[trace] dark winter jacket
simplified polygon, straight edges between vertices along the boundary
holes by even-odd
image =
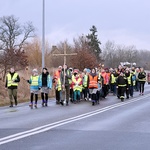
[[[64,85],[65,82],[65,85],[66,86],[70,86],[69,79],[70,81],[72,77],[71,73],[69,69],[65,69],[65,75],[66,73],[65,77],[65,81],[64,80],[64,69],[62,69],[61,74],[60,76],[62,85]]]
[[[124,87],[122,86],[128,86],[128,82],[126,77],[124,76],[119,76],[116,81],[116,85],[122,87],[120,86]]]

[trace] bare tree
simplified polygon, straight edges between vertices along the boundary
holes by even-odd
[[[105,62],[105,66],[113,67],[117,65],[118,63],[117,59],[115,58],[117,57],[116,50],[116,46],[114,42],[108,41],[107,41],[105,45],[103,50],[102,57],[103,58]]]
[[[121,61],[122,62],[137,63],[139,61],[138,52],[135,47],[136,46],[131,46],[117,45],[113,42],[109,41],[105,44],[103,51],[103,57],[105,61],[105,65],[109,67],[115,67],[119,65]]]
[[[10,66],[13,66],[17,68],[15,69],[18,69],[27,65],[28,65],[27,58],[26,53],[25,55],[24,47],[27,42],[28,39],[34,36],[35,36],[34,33],[35,29],[32,24],[33,23],[29,22],[23,25],[20,25],[17,18],[12,15],[13,16],[5,16],[0,18],[0,55],[2,59],[0,59],[1,68],[1,72],[3,72],[3,79],[5,76],[7,71]]]
[[[148,50],[139,50],[137,54],[139,59],[138,58],[137,65],[140,67],[144,67],[144,69],[150,70],[150,58],[149,60],[150,56],[150,51]]]
[[[74,46],[73,50],[76,54],[77,52],[77,56],[73,56],[70,63],[73,64],[71,65],[81,70],[83,70],[85,68],[92,68],[98,66],[98,64],[96,56],[92,53],[89,45],[85,36],[80,36],[76,39],[74,39]]]

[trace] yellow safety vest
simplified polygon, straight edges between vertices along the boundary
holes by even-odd
[[[85,87],[87,87],[88,75],[86,75],[84,76],[83,85]]]
[[[114,74],[111,74],[111,84],[116,83],[116,76],[115,78]]]
[[[31,76],[30,80],[31,78],[31,86],[38,86],[38,82],[39,76]]]
[[[60,78],[58,78],[57,85],[56,84],[56,89],[59,91],[61,91],[62,87],[61,89],[61,83]]]
[[[7,76],[7,87],[14,86],[18,86],[18,83],[16,82],[12,82],[17,78],[18,74],[19,73],[14,73],[13,77],[12,78],[10,73],[8,73]]]
[[[81,92],[82,90],[82,85],[76,85],[74,86],[73,87],[73,91],[78,90]],[[73,81],[75,84],[79,84],[80,83],[82,79],[80,77],[77,81],[74,77],[73,80]]]
[[[128,83],[130,86],[131,84],[131,80],[132,76],[131,73],[129,77],[127,77]]]

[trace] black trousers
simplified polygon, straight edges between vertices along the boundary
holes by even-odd
[[[126,92],[126,87],[124,87],[118,86],[118,94],[119,98],[123,98],[124,100],[125,90]]]
[[[56,100],[56,101],[60,102],[61,98],[61,93],[60,92],[62,91],[55,90]]]
[[[139,81],[139,83],[140,93],[144,93],[144,89],[145,81]]]
[[[37,104],[38,98],[38,94],[31,93],[30,98],[31,104],[33,104],[34,94],[35,96],[35,104]]]
[[[105,98],[107,96],[109,89],[108,90],[108,85],[103,85],[102,89],[103,91],[103,95],[104,93],[103,97]]]
[[[42,102],[45,103],[43,102],[47,103],[48,101],[48,93],[41,93]]]
[[[86,87],[83,89],[84,99],[87,98],[88,90],[88,88]]]

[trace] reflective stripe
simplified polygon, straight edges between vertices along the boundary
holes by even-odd
[[[14,86],[18,86],[18,83],[16,82],[12,82],[17,78],[18,74],[19,73],[14,73],[13,77],[11,79],[11,74],[9,74],[11,73],[7,74],[7,87]]]
[[[139,81],[146,81],[146,77],[144,78],[137,80]]]
[[[123,98],[124,100],[124,96],[120,96],[121,100]]]
[[[117,85],[120,87],[125,87],[126,85],[127,84],[123,85]]]

